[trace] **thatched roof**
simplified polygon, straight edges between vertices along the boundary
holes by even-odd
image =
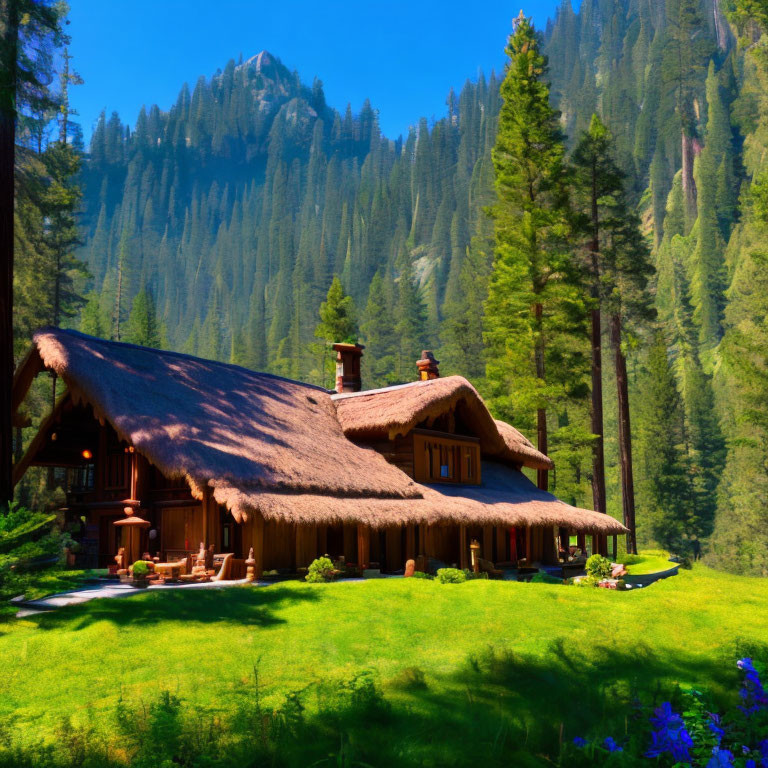
[[[460,376],[451,376],[381,389],[334,395],[338,416],[345,434],[351,439],[366,440],[381,438],[393,439],[399,435],[404,435],[423,422],[428,422],[453,409],[472,429],[481,442],[482,453],[486,456],[495,457],[536,469],[552,469],[553,462],[538,450],[515,428],[492,417],[482,398],[470,382]]]
[[[234,366],[175,353],[93,338],[73,331],[47,328],[34,335],[34,343],[45,366],[63,378],[76,401],[89,402],[99,418],[110,423],[121,438],[127,441],[169,477],[186,477],[195,496],[201,497],[205,486],[213,487],[215,500],[227,506],[238,519],[259,506],[259,494],[265,491],[286,491],[358,497],[419,497],[416,484],[377,453],[356,446],[343,435],[328,393],[324,389]]]
[[[445,484],[427,486],[431,493],[425,495],[425,500],[438,501],[433,494],[439,495],[441,503],[447,505],[448,501],[460,501],[462,507],[468,507],[467,518],[476,515],[486,524],[513,526],[558,526],[577,529],[590,533],[620,534],[628,532],[626,528],[611,516],[593,511],[574,507],[558,499],[552,494],[541,490],[521,472],[494,461],[484,461],[482,467],[482,486],[460,486]],[[470,524],[468,519],[456,521]]]
[[[373,450],[360,448],[348,439],[354,419],[371,411],[370,398],[382,407],[382,417],[370,418],[379,430],[396,421],[406,431],[428,413],[442,411],[446,402],[453,402],[467,420],[476,416],[484,453],[495,455],[500,462],[543,459],[512,426],[494,422],[474,388],[460,376],[350,397],[333,397],[322,388],[190,356],[93,338],[73,331],[47,328],[34,335],[33,359],[17,373],[17,398],[41,364],[63,378],[74,401],[92,405],[95,414],[169,477],[185,477],[194,496],[201,499],[206,488],[241,521],[257,510],[267,519],[307,524],[362,523],[378,528],[404,524],[531,525],[562,525],[593,532],[618,533],[625,529],[609,516],[571,507],[536,489],[519,470],[497,463],[484,462],[482,486],[419,485]],[[397,399],[408,402],[398,415]]]
[[[420,499],[343,499],[311,494],[291,495],[290,504],[294,514],[304,522],[319,524],[346,523],[362,523],[376,528],[391,527],[408,524],[485,526],[490,525],[512,526],[567,527],[587,533],[624,534],[627,529],[611,516],[570,506],[549,493],[540,490],[520,471],[496,462],[482,462],[483,485],[479,486],[440,484],[418,486],[424,497]],[[286,494],[261,494],[259,506],[266,519],[285,519]]]

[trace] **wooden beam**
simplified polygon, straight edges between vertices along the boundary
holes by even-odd
[[[261,579],[264,569],[264,518],[259,511],[252,513],[252,541],[251,546],[253,547],[255,564],[255,575],[256,579]]]
[[[318,556],[329,554],[328,551],[328,536],[327,538],[328,529],[328,525],[320,525],[317,529],[317,542]]]
[[[493,526],[483,526],[483,535],[481,557],[488,560],[493,560]]]
[[[34,345],[19,364],[14,374],[13,380],[12,401],[12,415],[15,415],[23,402],[35,378],[44,368],[42,360],[36,347]]]
[[[502,526],[497,526],[496,531],[496,562],[504,562],[508,561],[508,550],[507,541],[509,537],[507,529]]]
[[[531,528],[529,524],[525,530],[525,557],[528,561],[529,565],[532,561],[532,545]]]
[[[206,550],[208,546],[208,521],[210,501],[211,490],[208,486],[203,489],[202,510],[202,515],[203,523],[202,527],[203,533],[203,542]]]
[[[469,566],[469,556],[467,537],[467,530],[465,525],[459,525],[459,541],[460,563],[460,568],[466,570]]]
[[[361,568],[367,568],[370,562],[370,527],[360,524],[359,523],[357,530],[358,558],[358,566]]]
[[[406,551],[405,553],[406,559],[415,559],[418,553],[416,551],[416,533],[414,524],[409,524],[406,528]]]
[[[48,432],[53,425],[57,422],[63,409],[65,404],[69,401],[70,397],[68,392],[60,397],[55,406],[47,418],[44,420],[35,436],[20,461],[13,466],[13,486],[16,486],[28,468],[33,462],[35,457],[46,441]]]

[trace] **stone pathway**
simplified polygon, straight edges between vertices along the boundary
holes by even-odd
[[[11,601],[20,607],[16,614],[16,618],[23,618],[59,609],[67,606],[80,604],[94,599],[126,597],[151,591],[182,589],[213,589],[249,583],[244,579],[220,582],[161,584],[154,584],[142,589],[115,581],[106,581],[100,584],[87,586],[74,590],[60,593],[29,601],[23,599],[15,598]],[[253,581],[252,586],[268,586],[282,581]],[[339,582],[363,582],[367,580],[362,578],[352,578],[348,579],[340,579]],[[403,578],[399,575],[382,574],[377,578]]]
[[[16,615],[18,619],[72,605],[76,605],[94,599],[124,597],[159,590],[184,589],[223,588],[229,586],[248,583],[243,579],[234,581],[152,585],[145,588],[136,588],[131,585],[118,582],[106,582],[33,600],[14,600],[20,608]],[[253,582],[254,586],[265,586],[270,582]]]

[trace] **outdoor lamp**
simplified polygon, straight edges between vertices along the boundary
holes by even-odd
[[[480,548],[480,544],[478,540],[472,538],[470,545],[471,562],[474,573],[479,573],[479,564],[478,559]]]
[[[89,460],[93,457],[93,453],[88,449],[84,449],[81,454],[84,459]]]

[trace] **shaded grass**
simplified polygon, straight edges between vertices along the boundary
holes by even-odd
[[[113,727],[117,702],[148,702],[167,690],[184,700],[190,711],[227,719],[252,695],[254,669],[258,670],[260,703],[274,711],[289,712],[293,730],[277,764],[302,766],[340,750],[369,765],[466,765],[478,754],[485,759],[555,759],[560,740],[594,731],[619,735],[630,701],[638,696],[648,701],[667,695],[676,683],[708,687],[717,698],[727,698],[736,687],[735,658],[745,653],[768,658],[768,612],[764,611],[768,581],[722,574],[697,564],[693,570],[634,593],[508,582],[472,581],[457,586],[411,579],[316,585],[293,582],[268,587],[156,592],[128,598],[96,601],[2,626],[0,666],[5,672],[5,692],[0,701],[0,716],[13,717],[27,734],[52,735],[63,714],[105,730]],[[372,695],[364,680],[370,680],[380,693]]]

